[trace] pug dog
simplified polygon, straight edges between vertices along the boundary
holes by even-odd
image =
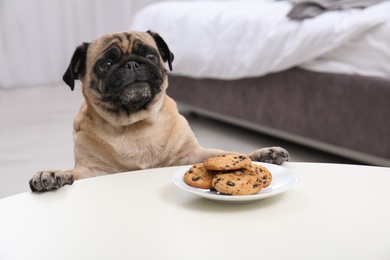
[[[82,81],[82,92],[85,99],[74,121],[74,147],[75,165],[74,169],[64,171],[60,170],[41,171],[35,174],[29,182],[32,191],[47,191],[56,189],[80,179],[121,172],[159,167],[189,165],[202,162],[208,158],[219,155],[235,153],[216,149],[206,149],[200,145],[185,118],[179,113],[175,101],[165,94],[168,86],[168,75],[165,62],[171,71],[174,56],[161,36],[152,31],[142,32],[131,31],[102,36],[91,42],[78,46],[63,77],[66,84],[73,90],[76,79]],[[289,160],[289,153],[281,147],[270,147],[257,150],[247,155],[251,160],[277,164]]]

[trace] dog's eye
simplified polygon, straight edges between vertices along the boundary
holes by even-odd
[[[152,61],[156,61],[157,59],[156,55],[152,54],[148,54],[146,57],[148,59]]]
[[[112,67],[112,63],[111,61],[108,61],[101,63],[99,67],[102,72],[106,72]]]

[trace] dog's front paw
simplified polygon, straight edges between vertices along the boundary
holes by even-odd
[[[62,171],[41,171],[34,175],[32,179],[29,182],[30,188],[33,192],[36,191],[47,191],[60,188],[61,187],[67,184],[71,185],[74,181],[74,176],[71,174],[67,174]]]
[[[257,161],[275,164],[281,164],[284,162],[289,160],[290,158],[288,151],[283,148],[279,147],[270,147],[266,148],[263,148],[255,151],[251,154],[248,156],[250,157],[252,161]]]

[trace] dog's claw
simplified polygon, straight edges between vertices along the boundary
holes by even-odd
[[[63,182],[62,183],[62,178],[58,176],[56,178],[56,183],[58,187],[61,187]]]
[[[70,175],[68,182],[69,185],[72,185],[74,182],[74,176],[72,175]]]

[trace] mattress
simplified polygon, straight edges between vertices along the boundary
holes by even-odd
[[[150,29],[159,33],[165,40],[175,56],[173,75],[178,75],[196,78],[235,79],[250,77],[257,77],[295,67],[299,67],[313,71],[378,77],[390,80],[390,0],[362,9],[354,9],[326,12],[314,18],[301,21],[292,20],[286,16],[293,6],[289,1],[260,0],[242,0],[240,1],[170,1],[150,5],[138,12],[134,18],[130,29],[143,31]]]

